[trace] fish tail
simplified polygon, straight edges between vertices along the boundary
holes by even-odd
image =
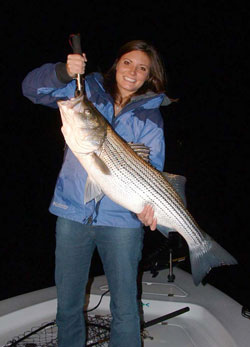
[[[198,247],[190,248],[190,259],[193,278],[195,285],[198,285],[202,280],[209,272],[212,268],[221,266],[226,265],[233,265],[237,264],[237,260],[208,235],[205,233],[204,247]]]

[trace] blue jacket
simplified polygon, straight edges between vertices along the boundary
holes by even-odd
[[[163,101],[165,105],[170,103],[169,99],[163,94],[158,94],[150,93],[132,98],[131,102],[125,106],[119,114],[114,118],[113,98],[105,92],[102,83],[102,75],[98,73],[93,73],[85,77],[85,88],[88,98],[110,123],[118,134],[127,142],[142,143],[150,148],[150,161],[153,166],[161,171],[163,170],[165,155],[165,145],[163,129],[163,121],[159,108]],[[86,224],[101,225],[136,228],[141,226],[141,222],[137,218],[135,214],[125,209],[112,201],[105,195],[96,207],[94,200],[84,205],[83,201],[85,184],[87,176],[86,172],[75,157],[69,148],[66,148],[63,164],[57,180],[53,198],[49,209],[52,214]],[[55,64],[46,64],[28,73],[23,82],[23,94],[33,102],[35,103],[57,108],[57,100],[70,98],[74,96],[75,86],[75,80],[65,84],[58,80],[55,69]]]

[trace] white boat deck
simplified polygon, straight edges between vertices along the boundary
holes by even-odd
[[[152,278],[151,273],[143,273],[143,293],[142,300],[145,323],[154,319],[185,307],[189,307],[189,311],[161,323],[146,328],[144,332],[144,347],[152,347],[169,346],[176,347],[250,347],[250,320],[241,315],[241,305],[210,285],[195,287],[189,274],[177,268],[175,269],[176,281],[172,284],[167,282],[167,270],[162,270],[156,278]],[[0,346],[4,346],[12,338],[44,323],[55,320],[56,304],[56,292],[54,287],[24,295],[0,302]],[[94,277],[91,287],[91,294],[88,299],[88,308],[94,307],[99,301],[100,297],[108,288],[105,276]],[[100,305],[91,315],[109,315],[109,295],[105,294]]]

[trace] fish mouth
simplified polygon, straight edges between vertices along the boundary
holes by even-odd
[[[61,100],[57,101],[58,107],[61,108],[65,108],[74,109],[79,112],[83,111],[82,110],[82,106],[83,96],[78,96],[80,97],[73,98],[66,100]]]

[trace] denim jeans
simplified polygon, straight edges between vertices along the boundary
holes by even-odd
[[[138,264],[141,258],[144,231],[141,227],[135,229],[86,225],[59,217],[58,216],[56,228],[56,267],[55,276],[58,300],[57,318],[58,332],[58,341],[59,347],[81,347],[85,346],[85,326],[84,322],[83,309],[85,298],[85,290],[88,278],[92,255],[96,246],[98,250],[108,282],[111,297],[110,308],[112,314],[111,335],[109,347],[126,347],[130,346],[137,347],[141,347],[140,328],[140,323],[137,300],[137,278]]]

